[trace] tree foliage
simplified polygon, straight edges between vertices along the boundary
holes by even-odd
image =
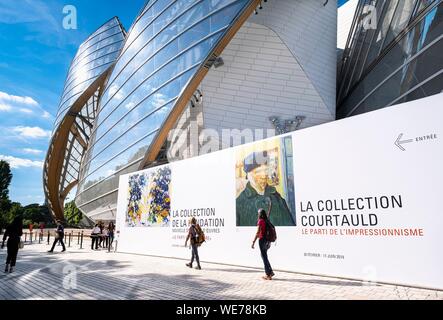
[[[12,175],[9,164],[9,163],[0,159],[0,231],[9,222],[8,219],[9,210],[11,209],[11,203],[9,199],[9,186],[12,179]]]
[[[69,226],[73,226],[74,227],[78,226],[83,217],[82,213],[76,206],[73,200],[70,202],[66,203],[64,209],[64,213],[65,219]]]
[[[8,198],[9,194],[9,189],[8,189],[12,179],[12,175],[9,164],[8,162],[1,160],[0,161],[0,198],[5,199],[3,198]]]
[[[52,218],[50,215],[48,208],[44,205],[35,204],[31,204],[22,208],[23,212],[22,215],[24,220],[23,223],[25,227],[30,226],[28,225],[33,224],[35,228],[39,226],[42,222],[45,226],[49,226],[53,224]]]
[[[9,164],[5,161],[0,161],[0,230],[5,227],[10,223],[11,223],[16,216],[21,216],[23,219],[23,226],[28,228],[31,223],[35,229],[42,223],[47,227],[51,227],[55,226],[53,219],[46,205],[34,204],[30,204],[23,207],[19,202],[11,202],[9,198],[9,186],[12,179],[12,175]]]

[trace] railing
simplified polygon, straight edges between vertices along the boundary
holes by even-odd
[[[92,242],[93,238],[96,245],[96,250],[99,248],[103,249],[107,249],[108,252],[111,252],[112,245],[114,241],[113,236],[112,238],[108,235],[101,234],[97,235],[92,235],[90,230],[84,231],[86,230],[76,231],[72,230],[65,233],[64,236],[63,241],[66,247],[69,248],[77,246],[78,249],[83,249],[84,242],[90,242],[92,250]],[[48,230],[46,231],[36,231],[24,232],[22,236],[25,245],[31,245],[34,243],[43,244],[46,240],[46,245],[52,245],[56,238],[56,230]],[[62,245],[58,241],[58,246]],[[104,247],[102,243],[106,245]]]

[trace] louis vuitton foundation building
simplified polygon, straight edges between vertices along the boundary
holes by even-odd
[[[150,0],[144,6],[127,33],[116,17],[104,24],[82,43],[69,69],[44,167],[43,182],[48,203],[54,216],[63,219],[64,201],[69,193],[75,192],[75,201],[80,210],[93,220],[115,220],[119,176],[170,161],[197,156],[201,146],[184,147],[185,151],[171,158],[167,155],[180,143],[170,137],[176,128],[188,134],[185,140],[193,140],[191,126],[197,126],[197,141],[204,141],[203,128],[221,133],[225,129],[236,130],[275,129],[288,131],[312,126],[336,120],[336,80],[337,64],[336,43],[337,1],[311,0]],[[224,148],[234,145],[232,141],[224,142],[219,147]]]

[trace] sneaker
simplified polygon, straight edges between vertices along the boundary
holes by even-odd
[[[190,268],[192,268],[192,264],[191,263],[187,263],[186,266]]]
[[[195,269],[200,270],[201,270],[201,266],[199,265],[195,267]]]

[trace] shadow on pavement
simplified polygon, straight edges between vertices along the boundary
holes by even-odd
[[[110,300],[126,299],[133,300],[182,300],[189,299],[208,300],[221,299],[242,300],[251,298],[240,294],[223,293],[232,287],[232,284],[216,280],[205,278],[205,274],[199,275],[182,274],[174,275],[166,275],[152,272],[148,270],[142,274],[127,275],[121,273],[122,269],[132,265],[130,261],[117,261],[110,255],[108,260],[81,259],[81,252],[53,253],[30,251],[24,249],[19,252],[16,272],[11,274],[0,273],[0,281],[3,285],[3,295],[7,294],[6,299],[77,299]],[[75,254],[75,259],[69,260],[61,259],[61,255]],[[0,260],[3,264],[7,254],[3,249],[0,253]],[[265,299],[258,295],[253,299]],[[231,273],[238,269],[232,269]],[[244,270],[239,268],[237,272]],[[253,270],[249,272],[258,272]]]

